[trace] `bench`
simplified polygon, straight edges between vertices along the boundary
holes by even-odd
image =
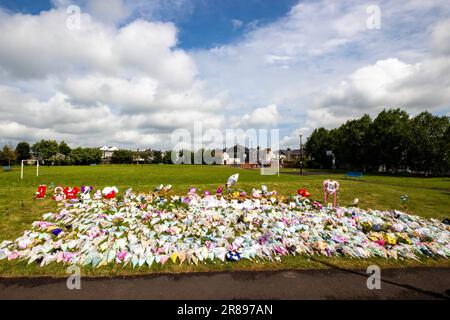
[[[10,171],[11,169],[11,167],[9,166],[3,166],[3,171]]]
[[[345,174],[345,178],[349,177],[350,178],[360,178],[364,175],[363,174],[362,172],[348,172]]]

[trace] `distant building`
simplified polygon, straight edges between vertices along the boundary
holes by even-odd
[[[226,161],[222,164],[228,164],[239,165],[239,164],[248,162],[249,156],[249,148],[246,147],[239,144],[236,144],[235,146],[228,148],[223,149],[224,161]]]
[[[290,150],[292,149],[289,149],[285,150],[280,150],[280,157],[283,156],[285,161],[296,161],[300,159],[301,155],[301,151],[300,149]]]
[[[120,150],[117,147],[113,146],[104,146],[99,149],[103,152],[103,154],[102,158],[105,159],[110,159],[112,156],[114,152]]]

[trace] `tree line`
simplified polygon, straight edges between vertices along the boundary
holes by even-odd
[[[8,145],[5,145],[0,152],[0,162],[2,166],[20,164],[22,160],[34,159],[39,160],[41,164],[56,165],[83,165],[98,164],[102,161],[103,153],[99,148],[86,148],[78,147],[73,149],[64,141],[58,142],[54,140],[42,140],[31,145],[25,141],[19,142],[15,149]],[[141,163],[162,163],[171,164],[170,151],[147,150],[143,151],[117,150],[111,155],[110,163],[121,164],[133,163],[134,160],[139,159]]]
[[[314,130],[307,140],[305,150],[309,158],[308,166],[315,168],[332,168],[367,171],[405,172],[429,175],[450,174],[450,120],[448,116],[436,116],[426,111],[411,118],[407,112],[397,108],[382,111],[373,119],[367,114],[358,119],[348,121],[337,128],[329,130],[322,127]]]

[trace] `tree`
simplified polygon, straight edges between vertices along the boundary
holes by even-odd
[[[375,168],[381,165],[386,165],[387,170],[395,169],[406,165],[406,159],[408,148],[410,142],[409,135],[410,131],[409,127],[410,125],[409,116],[406,112],[399,109],[392,109],[388,110],[384,110],[378,114],[370,127],[368,135],[369,147],[368,145],[369,150],[367,158],[371,165]]]
[[[409,133],[410,140],[408,154],[408,163],[412,170],[422,172],[429,174],[433,172],[440,173],[445,173],[447,165],[448,145],[448,140],[446,140],[446,136],[449,126],[450,126],[448,117],[443,116],[443,117],[434,116],[428,112],[423,112],[411,119],[410,134]]]
[[[308,138],[305,145],[305,150],[308,155],[312,158],[311,166],[321,168],[331,168],[332,164],[332,160],[330,156],[327,155],[327,151],[332,149],[331,141],[328,130],[322,127],[321,128],[315,129],[311,135]]]
[[[16,159],[16,155],[14,150],[10,147],[7,145],[5,145],[0,153],[0,161],[2,165],[6,166],[6,165],[10,166]]]
[[[336,161],[340,167],[346,167],[354,169],[360,169],[365,170],[368,162],[368,149],[369,139],[368,134],[372,121],[368,115],[365,115],[359,119],[347,121],[333,132],[333,152],[336,158]]]
[[[38,158],[44,160],[50,159],[51,157],[55,155],[59,152],[58,143],[54,140],[41,140],[33,145],[31,149],[38,154]]]
[[[30,159],[30,146],[28,142],[22,141],[17,144],[15,151],[17,160],[19,161],[24,160]]]
[[[163,155],[163,163],[166,164],[173,164],[172,160],[172,156],[171,151],[165,151]]]
[[[95,148],[83,148],[77,147],[79,148],[72,149],[70,154],[70,158],[73,164],[78,165],[83,165],[96,164],[100,163],[102,157],[102,153],[99,149]]]
[[[152,163],[163,163],[162,151],[161,153],[161,151],[155,150],[153,153],[153,159]]]
[[[69,156],[71,152],[71,148],[69,147],[65,141],[61,141],[58,147],[60,153],[66,156]]]
[[[415,172],[427,174],[450,174],[450,118],[446,116],[435,116],[428,112],[424,112],[412,118],[405,112],[399,109],[382,110],[372,122],[369,116],[365,115],[359,119],[347,121],[339,127],[328,131],[323,128],[315,129],[307,141],[306,146],[307,153],[313,159],[312,164],[323,168],[328,159],[325,156],[326,150],[332,150],[335,156],[336,166],[342,168],[369,170],[376,170],[381,166],[385,166],[387,170],[410,169]]]
[[[134,155],[132,151],[128,150],[119,150],[114,152],[111,158],[111,163],[120,164],[131,164],[133,161],[133,157]]]
[[[445,175],[450,173],[450,124],[447,128],[445,135],[444,134],[443,149],[445,150],[443,154],[444,166],[443,170]]]

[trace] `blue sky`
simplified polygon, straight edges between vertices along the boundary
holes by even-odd
[[[297,3],[297,0],[279,0],[275,1],[259,0],[195,0],[190,3],[189,7],[176,12],[170,12],[169,8],[158,13],[157,17],[162,21],[171,21],[176,23],[179,29],[179,47],[184,49],[203,48],[208,48],[231,42],[238,39],[250,28],[263,25],[272,22],[288,13],[292,6]],[[42,11],[48,10],[55,7],[51,1],[43,0],[0,0],[0,6],[12,11],[29,14],[38,14]],[[146,11],[142,12],[136,12],[128,19],[141,18],[154,18],[146,16]],[[77,3],[77,1],[73,1],[70,3]],[[235,25],[232,24],[234,19]]]
[[[282,147],[298,146],[298,134],[306,137],[317,127],[333,128],[348,120],[367,114],[373,117],[384,108],[399,107],[414,115],[426,110],[439,115],[450,115],[450,2],[446,0],[423,1],[419,0],[379,0],[374,3],[361,0],[276,0],[82,0],[22,1],[0,0],[0,102],[0,143],[14,143],[20,140],[35,141],[44,138],[68,141],[72,145],[113,145],[135,148],[146,147],[172,149],[171,134],[177,130],[191,130],[199,122],[205,130],[249,129],[279,129]],[[66,9],[75,3],[81,10],[76,29],[68,24],[73,17]],[[378,28],[371,28],[368,21],[377,21]]]
[[[259,0],[232,0],[228,1],[214,0],[209,1],[199,1],[191,15],[179,21],[178,25],[180,29],[180,46],[186,48],[211,47],[231,42],[239,38],[250,27],[249,24],[262,25],[269,23],[285,15],[296,1],[290,0],[269,1]],[[233,19],[238,25],[233,27]]]
[[[52,5],[51,1],[40,0],[36,1],[32,0],[0,0],[0,5],[5,8],[14,12],[17,12],[31,14],[37,14],[42,11],[51,9],[53,5]]]

